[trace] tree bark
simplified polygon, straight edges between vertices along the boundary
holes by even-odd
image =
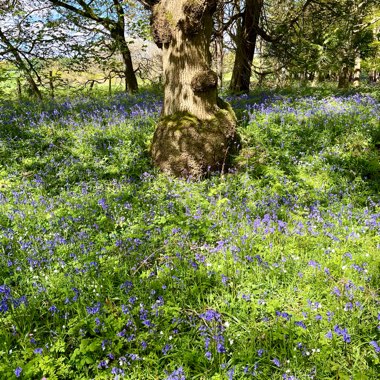
[[[230,84],[230,90],[233,92],[249,92],[250,86],[250,80],[252,72],[252,66],[258,32],[260,18],[263,6],[263,0],[246,0],[243,15],[241,28],[238,28],[238,34],[236,37],[236,53],[232,76]]]
[[[54,91],[54,84],[53,71],[50,70],[49,73],[49,79],[50,95],[53,100],[55,96]]]
[[[349,84],[349,77],[348,79],[349,70],[347,66],[345,65],[344,65],[339,73],[338,82],[338,88],[343,89],[343,88],[347,88]]]
[[[155,132],[151,149],[152,159],[163,171],[176,176],[189,176],[199,178],[210,170],[224,170],[228,165],[228,158],[234,147],[237,140],[236,129],[236,118],[230,106],[217,98],[217,74],[211,70],[211,55],[209,50],[211,41],[212,25],[212,17],[217,4],[217,0],[162,0],[153,7],[153,18],[152,23],[154,40],[162,49],[164,80],[164,102],[161,119]]]
[[[118,27],[111,30],[111,36],[116,43],[118,48],[121,53],[123,59],[124,67],[125,91],[132,94],[138,92],[138,85],[136,76],[134,71],[131,54],[127,43],[124,36],[124,28]]]
[[[360,86],[361,65],[361,59],[359,54],[357,54],[357,56],[355,58],[353,82],[353,86],[357,88],[358,87]]]
[[[18,98],[21,99],[22,97],[22,90],[20,78],[18,78],[16,79],[17,83],[17,90]]]
[[[134,70],[130,51],[127,43],[125,39],[125,25],[124,10],[121,4],[120,0],[113,0],[115,7],[117,16],[117,20],[114,25],[110,30],[111,34],[114,38],[117,44],[122,55],[125,69],[124,71],[125,79],[125,91],[133,94],[138,91],[138,85],[136,76]]]
[[[224,12],[224,6],[223,1],[220,1],[217,10],[217,31],[215,37],[215,62],[216,70],[218,78],[218,86],[221,87],[223,86],[223,72],[224,50],[223,52],[224,46],[223,32]]]

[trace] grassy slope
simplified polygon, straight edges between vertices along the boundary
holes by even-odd
[[[239,117],[244,147],[236,162],[236,173],[211,175],[206,181],[194,182],[165,178],[150,166],[147,149],[160,108],[160,100],[147,92],[134,99],[121,95],[110,98],[83,98],[46,104],[3,102],[0,107],[0,378],[12,379],[18,366],[24,378],[75,379],[108,379],[123,373],[129,379],[195,378],[200,379],[249,378],[270,379],[373,379],[379,371],[380,311],[378,291],[380,284],[380,227],[379,184],[380,104],[377,95],[343,95],[318,90],[304,95],[290,91],[257,93],[230,99]]]

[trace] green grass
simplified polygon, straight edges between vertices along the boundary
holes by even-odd
[[[30,101],[1,103],[0,109],[0,379],[12,379],[21,370],[20,379],[109,379],[123,376],[127,379],[376,379],[379,373],[380,317],[380,196],[380,134],[378,94],[334,94],[332,90],[318,89],[302,93],[292,90],[258,92],[230,99],[239,118],[243,147],[232,172],[195,182],[169,178],[159,173],[150,163],[148,149],[160,108],[160,99],[147,91],[135,98],[125,96],[81,98],[38,104]]]

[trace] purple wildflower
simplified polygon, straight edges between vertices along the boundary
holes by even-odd
[[[178,369],[173,371],[165,380],[186,380],[185,374],[183,369],[184,368],[180,367]]]
[[[302,321],[295,321],[295,325],[300,327],[304,329],[308,329],[307,328],[304,322]]]
[[[14,372],[16,376],[16,377],[20,377],[22,370],[22,368],[21,367],[17,367],[14,371]]]
[[[106,361],[104,360],[103,360],[98,364],[98,368],[101,369],[108,368],[108,365]]]
[[[91,307],[86,307],[87,312],[91,315],[95,315],[95,314],[99,313],[101,307],[101,303],[99,301],[95,306]]]
[[[336,287],[335,286],[333,290],[332,293],[332,294],[336,295],[338,297],[342,296],[341,295],[341,294],[340,290]]]
[[[371,345],[374,347],[376,353],[380,353],[380,348],[377,342],[375,341],[371,341],[370,344]]]
[[[210,322],[214,320],[219,322],[221,321],[220,314],[214,310],[210,309],[204,313],[200,314],[200,317],[206,321]]]
[[[172,346],[173,345],[167,344],[163,347],[162,351],[165,356],[172,348]]]

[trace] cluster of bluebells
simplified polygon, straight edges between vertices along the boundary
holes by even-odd
[[[167,376],[165,380],[186,380],[185,372],[184,371],[182,367],[179,367],[179,368],[175,370]]]
[[[0,285],[0,313],[4,313],[8,311],[10,307],[14,307],[16,308],[23,304],[27,304],[27,298],[26,296],[16,297],[12,296],[11,291],[11,289],[6,285]]]
[[[347,343],[351,343],[351,337],[349,333],[348,332],[347,328],[342,328],[338,325],[335,325],[334,327],[334,331],[337,336],[341,336],[344,342]],[[325,336],[326,338],[331,339],[333,338],[333,334],[331,330],[327,332]]]
[[[212,353],[213,349],[217,354],[222,354],[226,353],[225,340],[223,333],[225,329],[222,322],[221,314],[213,309],[208,309],[203,313],[198,316],[201,318],[202,323],[200,327],[199,326],[200,335],[204,338],[205,356],[208,360],[212,360]]]

